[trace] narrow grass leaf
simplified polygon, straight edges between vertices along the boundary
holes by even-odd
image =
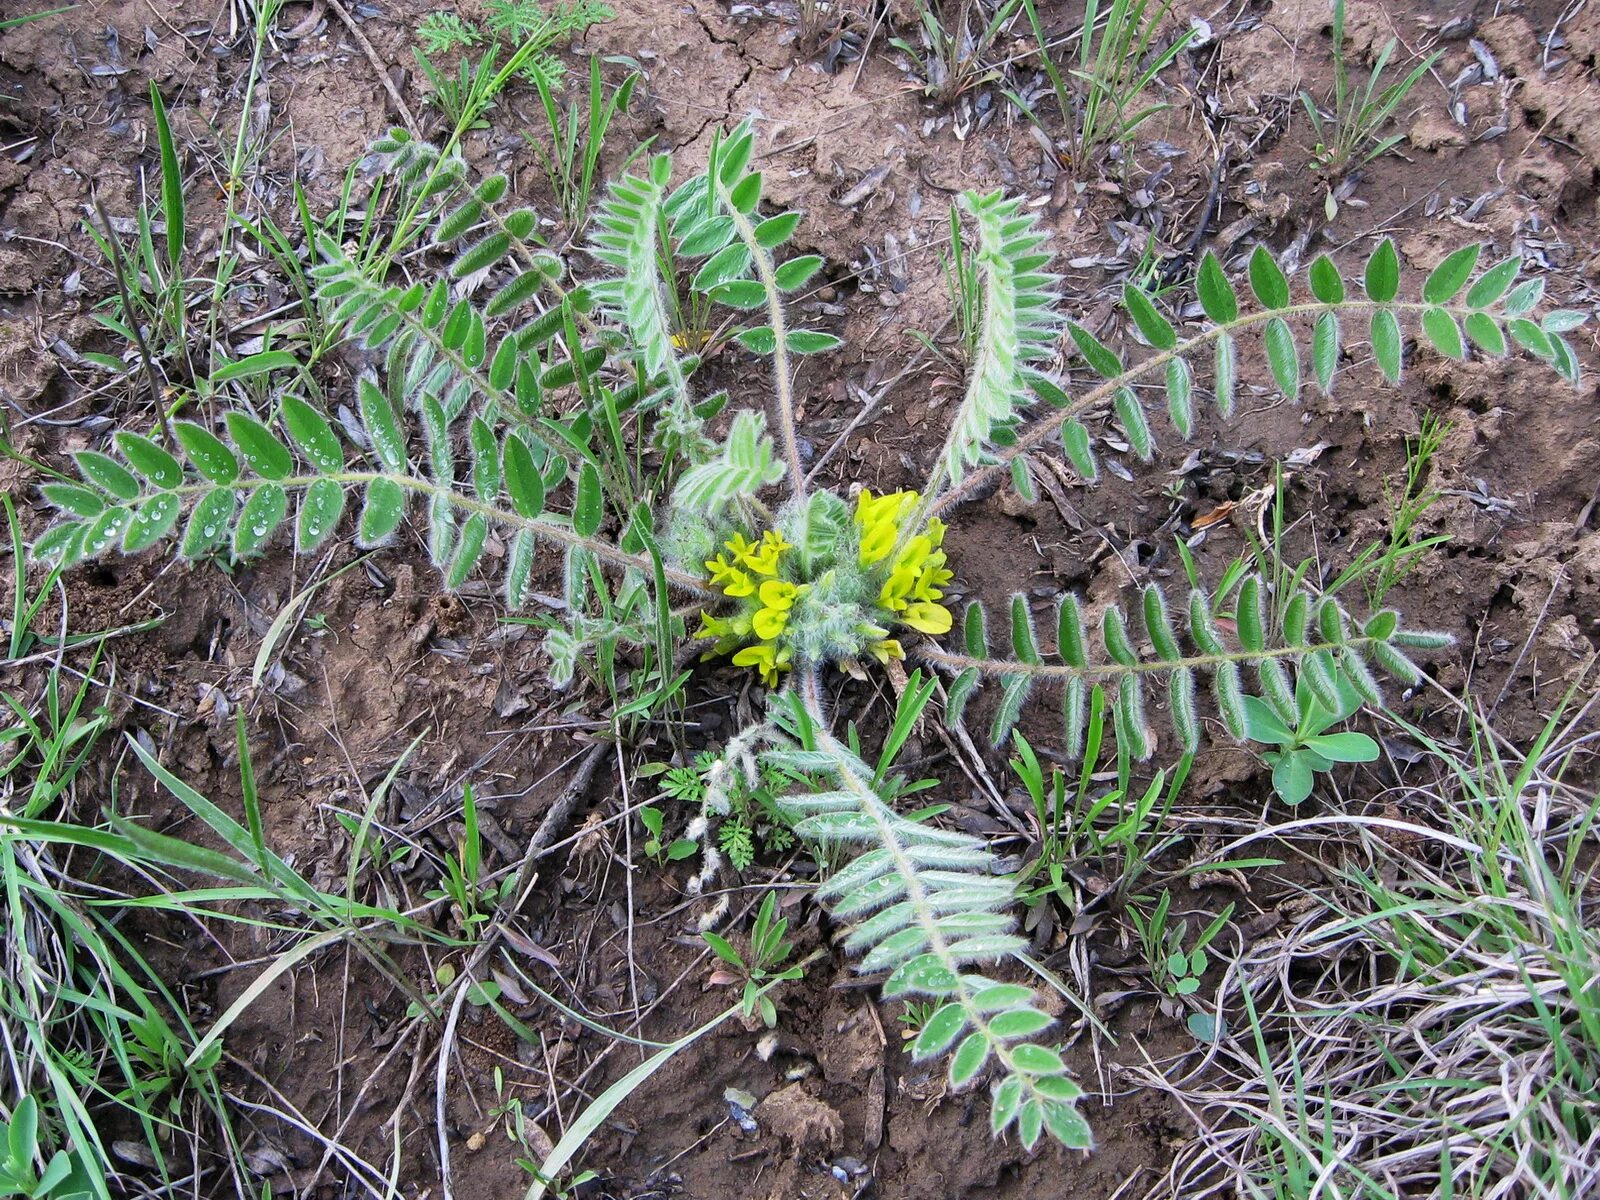
[[[296,371],[300,369],[300,358],[289,351],[267,350],[222,365],[212,371],[210,378],[213,385],[267,375],[277,371],[286,370]]]
[[[150,84],[150,99],[156,126],[162,174],[162,202],[168,263],[173,279],[181,278],[185,238],[185,196],[181,167],[165,104],[157,85],[153,79]]]
[[[556,1179],[616,1108],[627,1099],[675,1056],[745,1009],[742,999],[689,1034],[660,1050],[605,1090],[577,1115],[564,1134],[542,1161],[532,1183],[524,1195],[524,1200],[541,1200],[546,1195],[552,1180]],[[764,996],[780,981],[772,981],[758,990],[757,997]]]

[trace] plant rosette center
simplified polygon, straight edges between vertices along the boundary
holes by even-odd
[[[794,667],[853,662],[869,655],[881,662],[905,657],[896,631],[906,629],[936,637],[950,631],[954,617],[943,603],[944,587],[953,579],[942,546],[946,525],[934,518],[915,530],[910,527],[921,510],[918,492],[904,491],[877,496],[863,489],[852,509],[835,494],[822,492],[778,514],[773,527],[760,532],[733,530],[721,544],[720,552],[703,562],[711,588],[726,598],[728,608],[704,613],[698,635],[717,639],[707,657],[732,654],[733,664],[753,668],[768,686],[776,686],[782,674]]]

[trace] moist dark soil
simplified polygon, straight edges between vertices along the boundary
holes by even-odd
[[[1471,239],[1525,258],[1555,306],[1595,312],[1600,275],[1600,7],[1537,3],[1353,3],[1348,36],[1358,65],[1389,37],[1444,53],[1400,111],[1409,140],[1344,181],[1331,219],[1299,88],[1325,98],[1332,80],[1323,0],[1179,8],[1170,26],[1204,17],[1211,35],[1164,74],[1164,111],[1141,129],[1123,162],[1074,176],[988,84],[949,102],[925,100],[886,38],[913,30],[912,4],[852,14],[851,28],[876,34],[864,62],[799,44],[794,5],[617,0],[618,15],[572,50],[632,57],[647,75],[634,111],[610,135],[608,165],[650,136],[688,172],[703,165],[712,130],[756,113],[767,198],[806,211],[798,247],[827,257],[827,286],[799,304],[810,323],[842,334],[847,349],[805,362],[798,384],[807,454],[821,457],[950,314],[939,255],[956,191],[1002,188],[1038,199],[1076,316],[1110,340],[1123,338],[1111,304],[1146,248],[1180,270],[1207,248],[1235,267],[1258,241],[1302,266],[1325,250],[1352,273],[1384,235],[1419,274]],[[1179,537],[1211,579],[1268,519],[1275,463],[1284,463],[1291,549],[1335,572],[1387,527],[1410,436],[1429,412],[1448,423],[1420,533],[1450,535],[1392,595],[1412,625],[1453,633],[1458,644],[1428,661],[1437,682],[1492,708],[1507,738],[1532,735],[1600,644],[1600,442],[1594,320],[1575,335],[1589,377],[1577,392],[1527,360],[1450,363],[1419,352],[1402,386],[1381,384],[1359,337],[1333,393],[1286,402],[1257,367],[1231,420],[1208,414],[1187,444],[1168,434],[1149,466],[1131,458],[1109,413],[1094,421],[1105,478],[1093,488],[1044,462],[1038,503],[1005,490],[959,512],[948,542],[960,592],[1002,606],[1012,592],[1113,602],[1151,580],[1182,584]],[[337,814],[358,813],[396,762],[405,761],[375,818],[417,845],[369,884],[372,900],[419,905],[460,835],[462,785],[471,783],[485,816],[490,866],[514,862],[592,742],[599,696],[547,687],[538,630],[506,622],[487,586],[447,595],[413,539],[362,558],[349,546],[297,563],[284,548],[229,573],[151,555],[79,569],[66,583],[73,631],[119,630],[97,670],[119,729],[149,740],[168,767],[236,815],[241,810],[234,714],[244,708],[269,844],[322,889],[342,891],[351,838]],[[730,1022],[702,1039],[630,1098],[585,1148],[586,1196],[971,1197],[1156,1195],[1169,1157],[1191,1136],[1190,1116],[1138,1076],[1194,1069],[1200,1047],[1150,984],[1113,899],[1098,895],[1092,870],[1078,883],[1083,910],[1034,923],[1038,952],[1092,1008],[1103,1032],[1062,1001],[1062,1027],[1100,1147],[1088,1156],[991,1139],[983,1094],[945,1095],[940,1068],[911,1063],[898,1015],[833,952],[779,992],[776,1034]],[[193,251],[214,245],[222,158],[237,125],[250,44],[248,6],[221,0],[95,0],[0,36],[0,392],[13,446],[57,468],[119,426],[150,422],[148,394],[95,372],[78,354],[124,350],[89,315],[113,284],[83,225],[95,198],[114,219],[131,217],[159,178],[148,86],[160,87],[185,154]],[[688,745],[718,745],[761,701],[743,673],[708,664],[694,678],[683,725],[606,754],[560,852],[545,859],[527,905],[522,968],[545,989],[610,1026],[669,1041],[728,1007],[695,929],[711,900],[687,891],[697,864],[646,861],[638,828],[605,819],[643,797],[630,768]],[[226,1035],[229,1087],[290,1112],[374,1164],[400,1149],[402,1195],[440,1195],[434,1084],[437,1028],[409,1029],[407,996],[352,949],[314,954],[271,986]],[[270,139],[254,200],[289,224],[295,180],[322,212],[370,141],[398,118],[370,60],[376,56],[427,134],[439,127],[411,55],[420,3],[287,3],[268,46],[253,128]],[[443,1114],[456,1196],[517,1196],[529,1181],[497,1110],[510,1097],[549,1140],[640,1055],[509,989],[505,1001],[536,1041],[469,1005],[458,1031]],[[923,355],[826,462],[834,485],[917,486],[960,394],[960,369]],[[145,915],[135,928],[202,1022],[231,1004],[283,943],[235,924],[209,930]],[[1159,866],[1178,870],[1221,835],[1284,819],[1252,754],[1223,747],[1201,755],[1183,802],[1197,832]],[[1232,900],[1241,936],[1268,936],[1286,905],[1328,883],[1343,864],[1288,846],[1281,870],[1174,885],[1177,912],[1202,920]],[[1008,834],[1017,811],[1002,754],[974,755],[929,727],[906,753],[973,830]],[[239,1132],[272,1194],[329,1197],[362,1191],[320,1143],[282,1121],[250,1118]],[[531,142],[536,100],[512,91],[466,148],[471,162],[511,172],[517,195],[554,212]],[[96,760],[87,794],[172,835],[206,840],[190,813],[114,751]],[[1318,803],[1376,812],[1407,761],[1402,748],[1371,767],[1344,771]],[[223,332],[236,345],[289,296],[263,260]],[[838,707],[880,731],[893,680],[837,681]],[[251,674],[274,617],[310,583],[319,588],[257,687]],[[738,401],[761,404],[761,374],[729,348],[705,370]],[[784,865],[770,858],[716,880],[739,918]],[[45,524],[33,469],[8,459],[0,473],[31,534]],[[828,945],[832,929],[801,889],[784,893],[801,952]],[[1455,714],[1424,689],[1394,702],[1441,737],[1458,731]],[[450,954],[399,953],[414,988],[427,992]],[[1082,5],[1041,3],[1050,30],[1073,29]],[[231,1195],[231,1179],[212,1166],[195,1194]],[[1036,746],[1054,737],[1047,712],[1023,725]],[[37,665],[10,669],[9,689],[38,687]],[[753,1124],[728,1103],[729,1088],[758,1099]],[[1041,120],[1059,134],[1060,114],[1041,98]],[[0,18],[39,7],[4,0]]]

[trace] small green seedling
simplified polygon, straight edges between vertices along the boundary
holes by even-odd
[[[438,991],[429,991],[424,997],[426,1004],[413,999],[408,1005],[405,1016],[411,1021],[441,1014],[445,1006],[443,1002],[449,989],[455,984],[459,974],[457,967],[451,962],[441,962],[434,972],[434,980],[438,987]],[[491,1008],[504,1018],[509,1015],[499,1001],[503,991],[502,985],[494,979],[468,979],[464,985],[466,990],[465,1000],[475,1008]],[[514,1017],[506,1022],[521,1037],[520,1024]]]
[[[1357,763],[1374,761],[1380,750],[1373,738],[1358,732],[1325,733],[1327,729],[1349,718],[1361,706],[1361,697],[1341,674],[1332,673],[1331,681],[1339,703],[1331,710],[1310,686],[1309,673],[1302,672],[1295,687],[1296,725],[1292,730],[1278,711],[1261,698],[1246,696],[1246,736],[1255,741],[1274,744],[1280,748],[1263,752],[1263,758],[1272,769],[1273,788],[1289,805],[1298,805],[1311,794],[1316,773],[1330,771],[1335,763]]]
[[[587,106],[580,105],[574,96],[562,110],[552,86],[542,75],[533,78],[552,147],[547,151],[539,137],[530,138],[572,237],[582,230],[590,210],[593,192],[600,175],[600,158],[606,135],[615,116],[628,111],[634,89],[642,77],[638,71],[629,73],[607,96],[602,77],[600,59],[590,57]],[[632,149],[618,171],[626,171],[638,157],[648,152],[653,137]]]
[[[920,45],[900,37],[890,38],[890,45],[906,54],[915,64],[925,94],[950,104],[966,92],[998,78],[998,71],[986,63],[987,56],[1018,10],[1019,0],[1003,0],[989,17],[984,7],[965,0],[956,5],[919,0],[918,5]]]
[[[507,876],[498,886],[484,880],[481,836],[474,790],[467,784],[463,797],[463,831],[456,854],[444,858],[446,873],[441,879],[439,888],[425,893],[427,899],[449,899],[457,912],[462,929],[469,932],[488,921],[490,914],[515,886],[516,875]]]
[[[680,838],[664,844],[662,836],[664,815],[661,810],[646,806],[638,809],[638,815],[648,835],[643,847],[646,854],[659,865],[688,858],[698,850],[698,843],[690,839]]]
[[[767,1028],[775,1027],[777,1017],[775,1006],[763,989],[768,983],[799,978],[803,972],[798,966],[780,969],[792,954],[793,944],[783,940],[789,919],[777,917],[777,893],[769,892],[758,911],[751,934],[748,960],[738,952],[726,938],[708,931],[701,934],[713,951],[731,971],[720,968],[712,975],[712,983],[731,983],[743,980],[743,1012],[747,1017],[758,1008]]]
[[[16,1105],[9,1123],[0,1125],[0,1181],[0,1194],[34,1198],[63,1198],[87,1193],[87,1187],[73,1187],[74,1167],[71,1158],[65,1151],[56,1151],[41,1174],[35,1174],[34,1163],[39,1153],[39,1116],[37,1104],[32,1095],[25,1095]]]
[[[1332,12],[1332,54],[1335,80],[1330,112],[1325,113],[1308,91],[1299,94],[1317,137],[1313,161],[1317,168],[1335,177],[1361,167],[1389,151],[1406,138],[1404,133],[1385,136],[1380,132],[1419,81],[1441,56],[1437,50],[1418,63],[1401,81],[1379,89],[1384,73],[1400,42],[1392,37],[1378,52],[1364,88],[1351,86],[1345,40],[1346,0],[1335,0]],[[1329,194],[1329,219],[1337,211]]]
[[[658,800],[669,799],[695,806],[716,825],[716,844],[735,870],[746,871],[755,861],[758,844],[770,853],[781,854],[794,846],[795,840],[790,828],[792,822],[785,817],[781,798],[796,781],[794,776],[767,763],[759,767],[753,779],[736,772],[717,793],[715,808],[706,806],[711,789],[711,774],[721,755],[708,749],[697,754],[689,765],[670,767],[663,764],[650,764],[640,775],[662,775]],[[667,855],[668,861],[688,856],[685,852]],[[643,818],[648,829],[652,818]]]
[[[1147,918],[1135,906],[1128,910],[1151,968],[1152,978],[1157,987],[1175,999],[1192,996],[1199,990],[1204,975],[1212,964],[1208,949],[1233,915],[1236,906],[1230,902],[1185,948],[1186,926],[1183,922],[1168,923],[1172,897],[1170,890],[1163,890],[1162,896]],[[1219,1017],[1203,1010],[1190,1012],[1186,1018],[1186,1027],[1198,1041],[1215,1041],[1222,1029]]]
[[[924,1002],[908,1001],[897,1020],[906,1027],[900,1031],[902,1039],[908,1042],[915,1040],[940,1006],[937,1001],[928,1001]]]

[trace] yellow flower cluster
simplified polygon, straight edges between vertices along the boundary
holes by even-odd
[[[952,613],[939,602],[944,596],[942,588],[954,578],[941,547],[947,526],[936,518],[929,520],[926,531],[909,539],[896,555],[881,588],[876,604],[892,621],[935,636],[948,632],[953,625]],[[859,562],[864,568],[883,562],[894,552],[902,531],[902,523],[914,513],[919,500],[918,492],[904,491],[875,497],[865,488],[859,495],[854,519],[860,530]]]
[[[906,538],[907,523],[915,519],[920,497],[908,490],[879,496],[863,489],[854,511],[855,538],[844,537],[835,553],[822,553],[802,567],[785,555],[795,548],[777,530],[767,530],[757,542],[735,532],[715,557],[704,562],[711,586],[734,603],[728,616],[703,615],[699,636],[717,639],[709,655],[730,654],[735,665],[752,667],[770,688],[792,667],[797,645],[806,661],[836,657],[843,661],[865,652],[882,662],[906,656],[901,643],[889,634],[895,625],[937,636],[950,631],[954,619],[942,602],[944,587],[953,577],[941,546],[947,527],[933,518],[922,532]]]
[[[703,614],[700,635],[719,639],[711,654],[728,653],[753,634],[761,641],[738,650],[732,659],[735,665],[754,667],[769,686],[775,686],[780,673],[789,669],[793,651],[777,642],[786,627],[794,603],[808,588],[777,578],[782,553],[793,548],[778,532],[768,530],[759,542],[750,542],[737,532],[724,545],[724,551],[705,563],[711,583],[731,599],[754,600],[729,617],[719,618]]]

